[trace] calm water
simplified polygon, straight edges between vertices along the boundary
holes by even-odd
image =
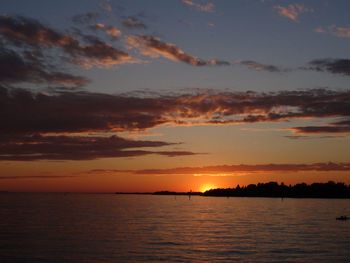
[[[350,262],[350,221],[336,221],[335,217],[345,214],[350,215],[350,200],[307,199],[249,198],[222,198],[193,196],[190,200],[185,196],[153,196],[137,195],[37,194],[0,194],[0,262],[170,262],[346,262]]]

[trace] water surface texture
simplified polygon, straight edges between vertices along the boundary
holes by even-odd
[[[75,194],[6,194],[0,194],[0,262],[188,262],[350,262],[350,221],[335,221],[336,216],[350,214],[350,200],[342,199],[301,199],[257,198],[223,198],[192,196],[190,200],[187,196],[115,195]]]

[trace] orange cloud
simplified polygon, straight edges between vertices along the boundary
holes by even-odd
[[[326,28],[325,29],[321,27],[315,29],[314,32],[319,33],[327,33],[340,38],[350,38],[350,27],[339,27],[335,25],[331,25]]]
[[[92,25],[91,24],[91,28],[96,29],[100,29],[104,31],[109,35],[116,37],[118,37],[122,34],[120,30],[117,28],[113,26],[101,24],[102,23],[97,23]]]
[[[164,42],[157,38],[151,36],[141,35],[131,35],[126,38],[127,45],[128,43],[132,49],[132,47],[141,50],[141,54],[149,56],[155,58],[161,56],[174,61],[178,61],[186,63],[193,66],[218,65],[230,65],[230,63],[226,61],[213,59],[206,61],[197,57],[187,54],[177,46],[173,44]]]
[[[312,12],[315,10],[311,8],[306,8],[305,6],[298,4],[291,4],[286,7],[285,7],[278,5],[273,7],[276,9],[277,9],[280,16],[288,18],[296,22],[298,21],[298,17],[301,13]]]
[[[207,12],[215,12],[214,9],[214,5],[213,3],[209,3],[205,5],[201,5],[192,1],[188,0],[181,0],[181,2],[189,6],[195,7],[198,11]]]

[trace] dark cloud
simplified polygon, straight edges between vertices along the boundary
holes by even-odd
[[[160,55],[171,60],[183,62],[190,65],[195,66],[200,66],[217,65],[221,66],[226,65],[230,65],[230,63],[226,61],[213,59],[206,61],[197,57],[187,54],[174,44],[164,42],[157,38],[151,36],[143,35],[132,35],[127,38],[127,43],[132,46],[141,50],[142,55],[147,55],[151,57],[157,57]]]
[[[70,74],[54,71],[49,67],[43,63],[39,60],[34,58],[38,56],[35,54],[33,55],[33,59],[29,52],[24,53],[22,56],[17,52],[3,48],[0,48],[0,83],[5,83],[9,84],[25,82],[38,83],[53,83],[72,86],[82,86],[87,84],[88,80],[82,77],[70,75]]]
[[[237,61],[236,64],[243,65],[247,66],[250,70],[251,69],[259,71],[279,72],[283,71],[279,68],[273,65],[262,64],[254,61],[248,60],[244,60],[242,61]]]
[[[283,137],[291,139],[293,139],[293,140],[305,138],[310,138],[308,136],[296,135],[288,135]]]
[[[309,66],[304,68],[305,69],[319,71],[323,72],[325,71],[334,74],[338,74],[350,76],[350,59],[318,59],[310,62],[309,61]]]
[[[332,135],[316,136],[309,136],[310,134],[308,135],[292,135],[284,136],[285,138],[294,139],[294,140],[299,139],[335,139],[344,138],[347,136],[345,135]]]
[[[154,152],[160,155],[161,155],[169,157],[186,156],[198,154],[204,154],[202,153],[195,153],[188,151],[157,151],[159,152]]]
[[[68,61],[75,64],[81,65],[85,67],[90,67],[95,65],[100,66],[108,66],[122,63],[130,59],[129,54],[125,53],[102,41],[95,40],[93,44],[86,45],[79,42],[79,40],[68,34],[63,34],[49,27],[45,26],[36,20],[22,17],[17,17],[13,18],[6,16],[2,16],[0,19],[0,34],[15,45],[18,46],[28,46],[40,48],[57,48],[65,52],[69,57]]]
[[[138,150],[138,148],[167,146],[175,144],[159,141],[139,141],[122,138],[117,136],[103,137],[99,136],[65,135],[45,135],[36,134],[25,136],[8,136],[0,140],[0,160],[14,160],[19,161],[44,160],[90,160],[102,158],[107,158],[130,157],[141,156],[151,154],[158,154],[170,157],[188,155],[192,155],[196,153],[181,151],[160,151]]]
[[[181,175],[186,174],[197,175],[207,175],[230,176],[242,173],[263,173],[270,172],[268,173],[279,172],[312,172],[316,171],[321,172],[328,172],[332,171],[337,172],[350,171],[350,163],[337,163],[330,162],[326,163],[298,164],[256,164],[222,165],[213,166],[195,167],[181,167],[166,169],[155,169],[133,170],[124,171],[122,170],[105,170],[111,173],[128,172],[128,173],[148,175]],[[90,173],[103,173],[104,169],[99,169],[97,170],[91,170]]]
[[[127,28],[132,29],[147,29],[147,28],[146,24],[145,24],[136,17],[134,16],[127,16],[123,22],[122,20],[122,25]]]
[[[307,134],[313,134],[332,133],[336,134],[341,133],[350,133],[350,119],[346,118],[345,119],[338,121],[327,124],[329,125],[323,126],[313,126],[297,127],[293,128],[294,133]],[[339,137],[341,136],[336,136]],[[328,137],[323,137],[326,138]]]
[[[288,91],[267,93],[245,92],[226,92],[222,93],[206,92],[177,95],[163,95],[159,94],[146,97],[106,94],[86,92],[64,88],[50,91],[44,93],[36,92],[31,92],[25,89],[0,87],[0,160],[89,160],[102,158],[142,156],[150,154],[157,154],[170,157],[192,155],[197,153],[185,151],[166,151],[144,150],[145,146],[152,148],[175,145],[171,143],[158,141],[146,141],[130,140],[116,136],[106,137],[105,133],[126,132],[144,130],[167,124],[178,125],[220,125],[265,122],[278,122],[298,118],[327,118],[344,117],[325,126],[316,126],[296,127],[292,130],[297,133],[305,134],[320,133],[350,133],[350,91],[334,91],[322,89],[303,91]]]
[[[0,133],[21,133],[74,132],[101,131],[102,132],[114,130],[117,131],[122,131],[152,128],[168,121],[159,114],[168,107],[156,99],[143,99],[135,97],[124,97],[98,93],[61,91],[52,95],[41,93],[35,93],[22,89],[8,89],[2,88],[0,91],[0,116],[3,117],[3,125],[0,126]]]
[[[297,133],[304,134],[312,134],[331,133],[350,133],[350,125],[338,125],[330,124],[326,126],[313,126],[297,127],[293,128],[293,131]]]
[[[323,132],[332,132],[337,127],[344,127],[338,132],[346,132],[348,128],[347,120],[350,116],[350,91],[335,91],[323,89],[318,89],[303,91],[286,91],[266,93],[248,92],[226,92],[222,93],[206,92],[178,95],[164,95],[158,94],[147,97],[143,97],[136,95],[114,95],[76,91],[61,90],[51,93],[35,93],[22,89],[12,89],[0,88],[0,118],[2,122],[0,126],[0,135],[13,134],[62,133],[140,131],[167,124],[178,125],[220,125],[265,122],[279,122],[297,118],[317,118],[342,117],[346,118],[340,123],[329,124],[329,129]],[[300,127],[296,127],[295,132],[306,132]]]
[[[39,176],[0,176],[0,180],[11,180],[22,179],[20,180],[27,179],[54,179],[71,178],[75,178],[79,176],[63,176],[45,175],[41,175],[43,176],[37,175]]]

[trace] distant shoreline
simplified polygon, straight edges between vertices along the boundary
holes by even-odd
[[[313,198],[336,199],[350,199],[350,186],[340,182],[336,183],[330,180],[328,183],[313,183],[309,185],[303,183],[288,186],[283,183],[279,184],[275,182],[252,184],[240,187],[238,184],[235,188],[222,188],[212,189],[205,192],[183,192],[167,191],[145,192],[69,192],[24,192],[0,191],[0,194],[14,194],[18,193],[25,194],[57,194],[65,196],[67,195],[82,194],[93,194],[97,195],[101,194],[106,195],[114,194],[121,195],[161,195],[184,196],[224,197],[250,197],[273,198]]]
[[[184,196],[193,195],[202,195],[205,193],[199,192],[183,192],[165,191],[158,191],[156,192],[117,192],[114,194],[124,194],[128,195],[132,194],[139,195],[186,195]]]
[[[218,195],[207,195],[203,193],[199,194],[192,194],[192,196],[213,197],[220,197],[225,198],[223,197],[230,198],[240,197],[249,198],[269,198],[288,199],[338,199],[350,199],[350,197],[333,197],[313,196],[247,196],[242,196],[244,195],[238,196]],[[151,192],[149,193],[145,193],[121,192],[117,192],[113,194],[122,195],[144,195],[165,196],[191,196],[191,195],[184,193],[179,192],[174,192],[170,194],[156,194]]]
[[[256,197],[279,198],[325,198],[332,199],[337,198],[342,199],[346,199],[350,198],[350,186],[346,185],[343,183],[337,183],[330,181],[327,183],[314,183],[310,185],[303,183],[288,186],[283,183],[279,184],[275,182],[252,184],[241,187],[238,184],[236,188],[212,189],[205,192],[183,192],[163,191],[159,191],[152,193],[126,193],[118,192],[115,194],[137,194],[160,195],[185,195],[189,196],[194,195],[214,197]]]

